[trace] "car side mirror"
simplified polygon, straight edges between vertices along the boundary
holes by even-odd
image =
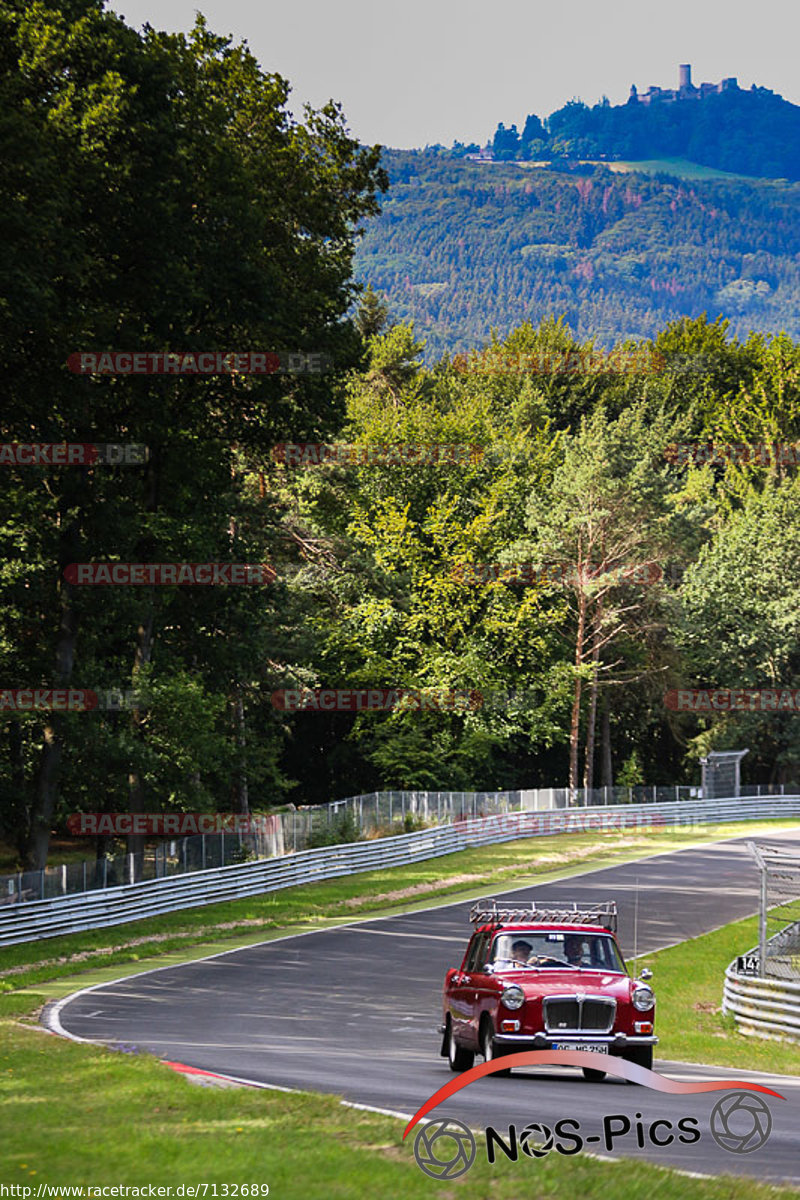
[[[643,981],[651,980],[653,976],[653,972],[650,968],[644,967],[639,974],[639,978]]]
[[[483,974],[490,975],[494,973],[494,964],[490,962],[486,964],[483,968]]]

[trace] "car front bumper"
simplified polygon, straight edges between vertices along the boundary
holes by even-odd
[[[607,1045],[610,1053],[636,1047],[655,1046],[659,1039],[654,1035],[630,1035],[623,1033],[600,1034],[592,1035],[588,1033],[556,1035],[541,1032],[534,1035],[524,1034],[495,1034],[494,1039],[496,1044],[506,1049],[522,1050],[539,1050],[552,1049],[555,1044],[562,1046],[566,1044],[577,1050],[588,1044],[595,1045],[600,1044]]]

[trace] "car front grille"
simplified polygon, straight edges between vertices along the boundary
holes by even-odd
[[[580,1032],[608,1033],[613,1026],[616,1009],[616,1002],[613,998],[581,996],[566,996],[548,997],[543,1000],[543,1018],[545,1030],[550,1033]]]

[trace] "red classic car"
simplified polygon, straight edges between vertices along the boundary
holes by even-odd
[[[447,1057],[452,1071],[469,1070],[478,1051],[488,1061],[519,1050],[582,1049],[598,1053],[598,1069],[583,1069],[586,1079],[603,1080],[602,1055],[618,1055],[650,1069],[653,1061],[655,995],[645,982],[653,973],[643,969],[640,981],[630,977],[616,941],[617,914],[615,901],[584,905],[537,901],[523,907],[502,907],[494,899],[478,902],[469,913],[475,928],[460,968],[448,970],[444,987],[441,1055]]]

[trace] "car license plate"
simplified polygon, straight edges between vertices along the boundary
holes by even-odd
[[[608,1046],[605,1044],[587,1044],[565,1043],[554,1043],[553,1048],[557,1050],[584,1050],[596,1053],[604,1054],[608,1054]]]

